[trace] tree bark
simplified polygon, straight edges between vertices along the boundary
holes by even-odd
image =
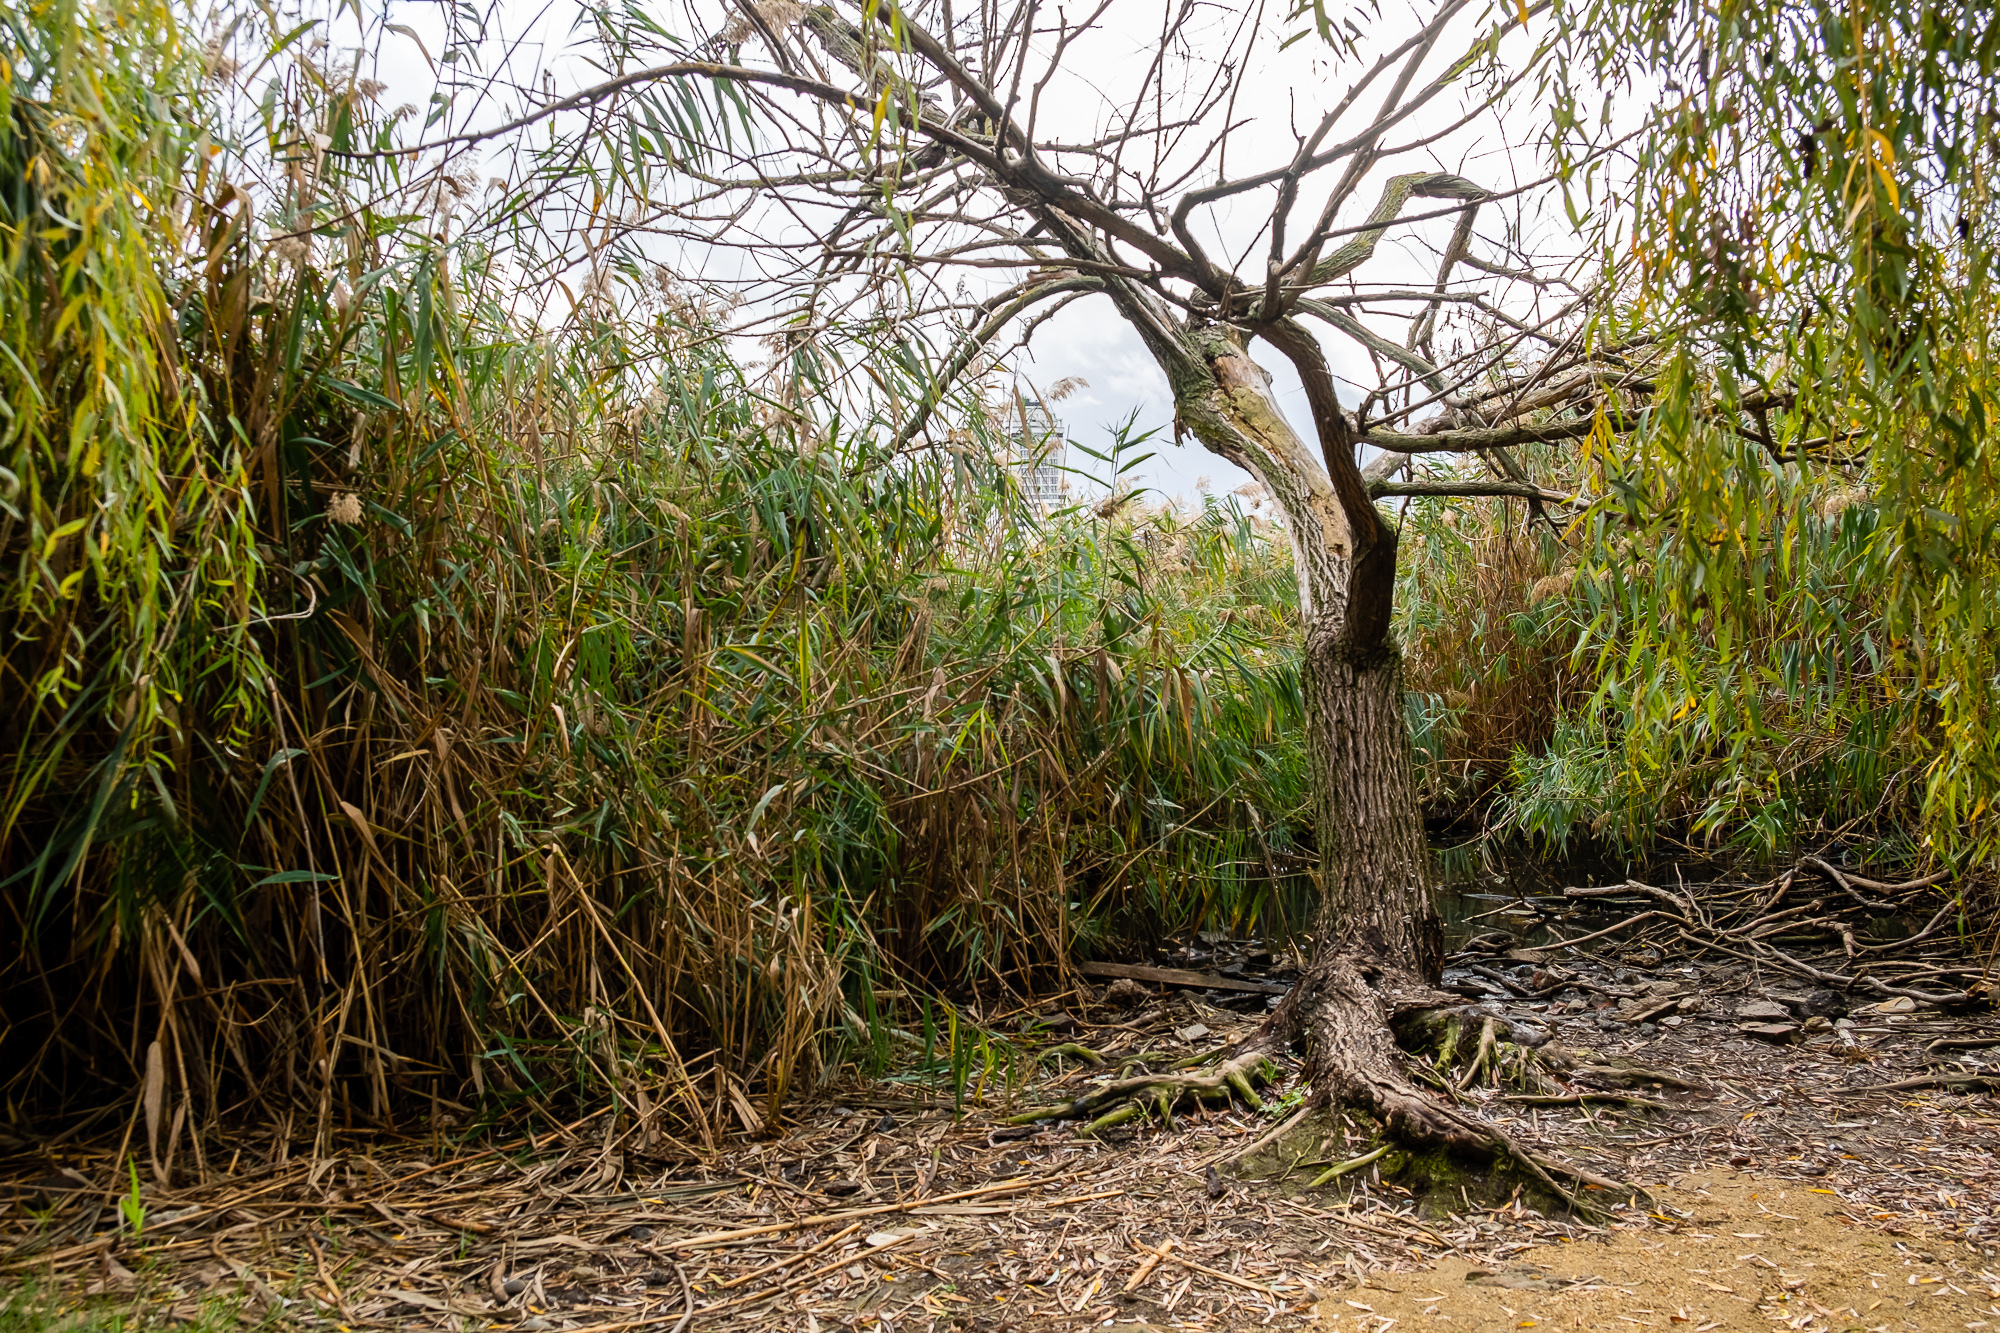
[[[1412,757],[1402,694],[1401,655],[1391,639],[1359,646],[1346,639],[1311,634],[1304,647],[1303,682],[1308,714],[1308,749],[1322,791],[1316,820],[1322,879],[1316,930],[1321,949],[1362,954],[1427,986],[1437,980],[1442,965],[1443,937],[1432,894],[1426,837],[1416,798]]]
[[[1482,1148],[1487,1155],[1520,1154],[1497,1132],[1482,1126],[1412,1081],[1395,1039],[1397,1016],[1447,1006],[1454,1000],[1435,989],[1443,954],[1402,700],[1400,658],[1391,630],[1397,535],[1376,509],[1355,459],[1355,435],[1318,342],[1289,317],[1262,323],[1256,329],[1298,369],[1312,412],[1316,448],[1292,428],[1240,334],[1224,324],[1183,317],[1137,283],[1110,278],[1105,289],[1167,375],[1176,407],[1176,427],[1255,476],[1274,496],[1292,543],[1302,622],[1309,754],[1314,767],[1322,897],[1314,961],[1300,982],[1234,1060],[1303,1044],[1315,1092],[1375,1117],[1390,1137],[1422,1147]],[[1094,240],[1062,210],[1042,205],[1042,223],[1077,257],[1101,257]],[[1443,181],[1456,190],[1457,177],[1420,181],[1427,191]]]
[[[1140,282],[1107,274],[1103,289],[1167,375],[1176,408],[1176,428],[1254,475],[1274,496],[1292,543],[1302,622],[1309,754],[1314,768],[1322,896],[1314,961],[1256,1036],[1232,1052],[1217,1076],[1251,1100],[1269,1054],[1303,1045],[1310,1082],[1321,1102],[1346,1106],[1374,1117],[1387,1138],[1409,1148],[1517,1161],[1556,1195],[1564,1194],[1545,1168],[1506,1137],[1415,1082],[1396,1035],[1435,1027],[1421,1020],[1457,1003],[1436,988],[1443,952],[1402,698],[1400,653],[1390,629],[1397,554],[1396,532],[1378,512],[1355,458],[1355,427],[1338,402],[1330,369],[1317,340],[1287,315],[1263,319],[1253,329],[1297,367],[1309,401],[1316,440],[1311,445],[1291,426],[1239,332],[1224,323],[1185,313]],[[1090,1104],[1036,1114],[1090,1113],[1102,1128],[1151,1100],[1164,1115],[1180,1098],[1213,1093],[1180,1075],[1119,1080],[1084,1099]],[[1072,258],[1106,265],[1113,259],[1083,220],[1017,180],[1003,183]],[[1408,194],[1471,199],[1484,193],[1453,176],[1398,177],[1378,215],[1390,216]],[[1106,1112],[1107,1099],[1128,1104]]]
[[[1401,655],[1390,628],[1397,536],[1375,510],[1353,455],[1352,435],[1317,345],[1295,328],[1276,330],[1273,341],[1302,372],[1321,448],[1312,451],[1288,424],[1269,390],[1269,379],[1233,335],[1216,328],[1188,330],[1179,350],[1186,357],[1173,376],[1181,422],[1212,450],[1249,470],[1275,494],[1293,541],[1302,615],[1308,751],[1314,771],[1321,894],[1313,962],[1245,1051],[1272,1052],[1303,1046],[1309,1080],[1320,1099],[1373,1116],[1388,1137],[1407,1146],[1470,1152],[1488,1158],[1520,1154],[1506,1140],[1412,1081],[1397,1041],[1399,1018],[1452,1005],[1455,999],[1436,989],[1445,949],[1433,891],[1402,692]]]
[[[1360,954],[1428,989],[1442,968],[1442,936],[1433,898],[1402,693],[1400,652],[1390,631],[1397,537],[1375,510],[1353,458],[1352,438],[1315,342],[1288,335],[1280,343],[1306,381],[1322,449],[1310,450],[1289,425],[1269,391],[1269,378],[1231,334],[1211,328],[1189,338],[1204,375],[1180,375],[1176,397],[1181,419],[1210,449],[1252,472],[1277,498],[1293,545],[1303,627],[1303,671],[1309,755],[1314,771],[1322,897],[1317,919],[1318,952]]]

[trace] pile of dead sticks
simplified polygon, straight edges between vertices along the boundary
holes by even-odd
[[[1563,898],[1577,902],[1592,900],[1640,908],[1616,923],[1577,937],[1552,939],[1536,949],[1556,951],[1607,940],[1691,955],[1719,954],[1780,970],[1819,985],[1949,1007],[1988,1004],[1988,958],[1966,938],[1961,899],[1936,892],[1953,872],[1944,871],[1899,883],[1882,882],[1843,870],[1818,857],[1808,857],[1773,880],[1741,886],[1660,887],[1633,880],[1614,886],[1564,888]],[[1884,920],[1925,920],[1920,929],[1883,939],[1874,925]]]

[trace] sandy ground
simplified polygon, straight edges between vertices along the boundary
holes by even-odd
[[[1410,1333],[1414,1330],[1611,1330],[1644,1327],[1714,1333],[1795,1328],[1805,1333],[2000,1329],[2000,1283],[1990,1261],[1960,1245],[1915,1229],[1900,1235],[1862,1229],[1841,1213],[1830,1191],[1724,1171],[1691,1173],[1658,1193],[1663,1206],[1649,1230],[1615,1228],[1604,1238],[1530,1248],[1498,1267],[1451,1255],[1415,1272],[1373,1274],[1319,1303],[1320,1328],[1341,1333]]]

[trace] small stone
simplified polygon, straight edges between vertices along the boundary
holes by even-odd
[[[532,1316],[517,1323],[514,1327],[524,1333],[541,1333],[554,1327],[550,1320],[540,1316]]]
[[[630,1239],[636,1242],[645,1242],[651,1240],[655,1233],[651,1228],[643,1225],[634,1225],[627,1233]]]
[[[1115,1008],[1130,1008],[1143,1004],[1150,998],[1150,994],[1142,984],[1131,978],[1118,978],[1107,986],[1103,995],[1104,1003]]]
[[[1658,1029],[1658,1024],[1651,1022],[1643,1022],[1639,1024],[1638,1031],[1643,1035],[1653,1035],[1657,1033]]]
[[[1791,1011],[1781,1004],[1767,1000],[1755,1000],[1739,1005],[1736,1011],[1736,1017],[1741,1020],[1765,1023],[1783,1022],[1791,1018]]]
[[[1802,1018],[1821,1017],[1831,1019],[1846,1014],[1848,1006],[1843,996],[1837,991],[1827,988],[1816,988],[1806,992],[1802,995],[1778,997]]]
[[[1175,1030],[1174,1035],[1182,1041],[1193,1042],[1209,1036],[1211,1030],[1203,1024],[1197,1023],[1182,1029]]]
[[[1749,1166],[1752,1160],[1747,1154],[1736,1154],[1729,1158],[1730,1165],[1734,1167],[1741,1168]]]
[[[1678,1027],[1682,1025],[1687,1021],[1685,1017],[1678,1014],[1661,1019],[1663,1025],[1667,1027]]]
[[[528,1288],[526,1282],[518,1278],[508,1278],[501,1285],[502,1292],[508,1297],[518,1296]]]
[[[1792,1023],[1754,1023],[1742,1025],[1739,1030],[1745,1034],[1764,1040],[1779,1043],[1789,1043],[1800,1031],[1799,1025]]]

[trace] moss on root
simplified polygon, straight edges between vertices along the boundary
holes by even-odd
[[[1576,1209],[1513,1160],[1503,1156],[1467,1155],[1439,1146],[1413,1146],[1388,1140],[1372,1117],[1323,1107],[1304,1115],[1288,1129],[1234,1162],[1233,1171],[1241,1179],[1266,1181],[1288,1196],[1347,1200],[1363,1181],[1408,1194],[1421,1216],[1434,1217],[1507,1205],[1515,1201],[1550,1216],[1571,1216]],[[1312,1188],[1334,1168],[1349,1164],[1355,1167]]]

